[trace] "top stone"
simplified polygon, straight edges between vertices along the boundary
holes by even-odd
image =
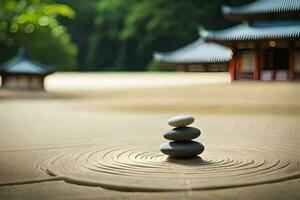
[[[195,118],[189,115],[177,115],[179,116],[175,116],[169,119],[168,122],[169,125],[175,127],[184,127],[193,123],[195,119],[193,119]]]

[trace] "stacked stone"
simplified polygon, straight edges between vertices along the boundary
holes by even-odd
[[[187,115],[179,115],[181,116],[176,116],[169,119],[168,122],[169,125],[174,127],[176,127],[164,134],[164,138],[171,141],[161,144],[160,148],[161,152],[171,157],[185,158],[194,157],[200,154],[204,151],[204,146],[200,143],[192,140],[200,136],[201,133],[200,130],[194,127],[189,127],[188,125],[192,124],[195,120],[193,116]]]

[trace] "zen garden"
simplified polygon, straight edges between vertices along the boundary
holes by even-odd
[[[0,199],[38,200],[43,199],[175,199],[205,199],[300,200],[300,0],[87,0],[0,0]]]

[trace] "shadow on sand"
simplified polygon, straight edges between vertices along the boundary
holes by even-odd
[[[195,156],[197,157],[186,158],[182,158],[170,157],[167,158],[166,162],[168,162],[180,165],[196,166],[200,166],[213,164],[213,162],[211,162],[204,160],[199,156]]]

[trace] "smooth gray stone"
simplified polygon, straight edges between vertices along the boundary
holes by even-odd
[[[168,142],[161,144],[160,148],[161,152],[171,157],[186,158],[194,157],[200,154],[204,151],[204,147],[203,144],[200,143],[195,141],[188,141],[184,142]]]
[[[201,133],[199,129],[192,127],[181,127],[179,128],[175,128],[170,131],[169,131],[163,135],[165,139],[177,141],[188,141],[196,138],[200,136]]]
[[[177,115],[179,116],[175,116],[169,119],[168,122],[169,125],[175,127],[184,127],[193,123],[195,119],[193,119],[195,118],[189,115]]]

